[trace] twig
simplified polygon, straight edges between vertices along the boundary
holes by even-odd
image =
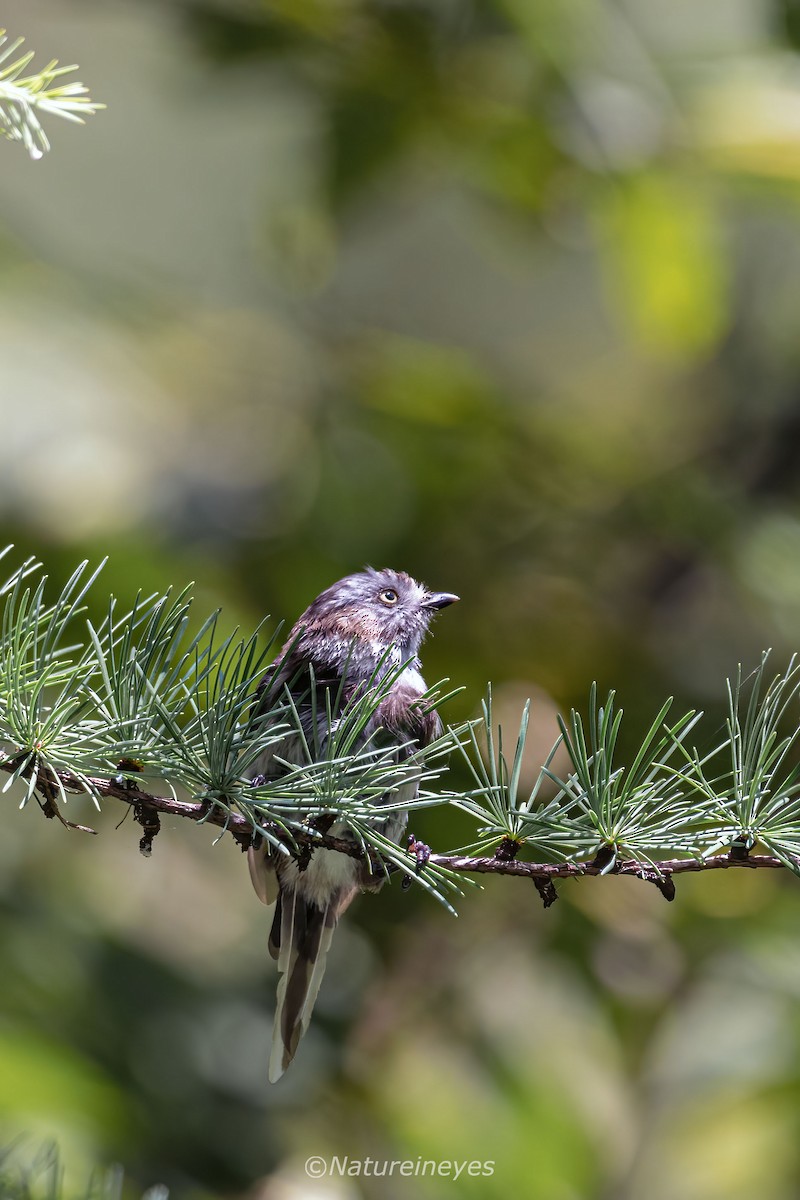
[[[752,855],[745,859],[738,859],[727,853],[701,858],[671,859],[644,864],[636,860],[619,860],[611,867],[604,870],[593,861],[556,863],[506,862],[493,858],[474,858],[467,856],[431,855],[431,862],[456,872],[515,875],[531,878],[561,879],[604,874],[631,876],[654,882],[661,877],[668,878],[676,874],[728,868],[758,868],[781,869],[785,864],[776,857],[765,855]]]
[[[611,868],[598,863],[597,859],[579,862],[535,863],[502,857],[475,857],[462,855],[430,854],[429,863],[457,873],[509,875],[532,879],[541,893],[554,880],[606,874],[639,878],[656,885],[668,900],[673,897],[672,875],[733,868],[746,869],[784,869],[785,865],[778,857],[752,854],[739,858],[734,851],[701,858],[682,858],[644,863],[634,860],[617,860]],[[138,822],[148,811],[213,825],[228,831],[243,850],[250,847],[256,834],[249,818],[207,801],[189,802],[130,789],[128,781],[88,777],[88,782],[98,795],[122,801],[136,808]],[[295,828],[291,832],[295,842],[333,850],[361,860],[365,856],[356,842],[318,831]],[[57,775],[65,790],[74,793],[86,793],[86,788],[82,779],[68,771],[58,771]],[[0,770],[12,772],[18,761],[8,756],[0,760]]]

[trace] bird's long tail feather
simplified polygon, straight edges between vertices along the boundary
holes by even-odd
[[[327,956],[339,916],[351,897],[335,892],[324,907],[320,907],[292,891],[282,891],[277,905],[270,941],[270,951],[277,957],[280,976],[277,995],[269,1069],[269,1080],[274,1082],[281,1077],[294,1056],[300,1041],[308,1026],[325,970]]]

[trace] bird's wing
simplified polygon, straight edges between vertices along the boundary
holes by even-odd
[[[253,888],[261,901],[268,906],[274,905],[278,898],[279,892],[279,886],[272,856],[264,845],[257,848],[250,848],[247,852],[248,867]]]
[[[255,892],[263,903],[273,909],[279,895],[279,886],[275,868],[275,858],[267,839],[261,839],[259,845],[248,849],[247,854],[249,873]],[[276,757],[289,761],[300,752],[300,738],[295,734],[288,736],[276,745],[269,746],[253,765],[253,778],[259,777],[267,780],[279,778],[286,770],[282,763],[276,762]]]
[[[287,772],[286,763],[302,763],[305,759],[305,748],[299,732],[291,732],[279,742],[268,746],[263,753],[253,764],[251,778],[260,777],[267,781],[276,779]],[[249,849],[247,854],[250,877],[255,891],[264,904],[274,909],[280,890],[275,868],[275,857],[265,839],[258,847]],[[289,666],[285,664],[273,670],[262,680],[256,695],[255,706],[262,707],[272,702],[285,685]],[[312,708],[308,699],[302,698],[298,705],[298,714],[305,733]]]

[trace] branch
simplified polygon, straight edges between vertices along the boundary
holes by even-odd
[[[676,874],[737,867],[778,869],[787,866],[779,858],[767,855],[752,855],[742,858],[730,853],[725,853],[702,858],[671,859],[644,863],[636,860],[618,860],[611,868],[604,868],[594,861],[550,863],[538,864],[515,860],[510,862],[495,858],[448,855],[431,855],[431,862],[457,872],[512,875],[530,878],[559,879],[603,875],[619,875],[632,876],[654,882],[660,877],[669,877]]]
[[[0,70],[0,133],[9,139],[22,142],[33,160],[40,159],[51,146],[35,110],[82,124],[84,116],[93,114],[106,106],[90,99],[87,88],[78,81],[54,84],[58,80],[77,69],[74,65],[59,67],[56,59],[31,75],[23,76],[33,57],[33,52],[27,52]],[[7,45],[6,30],[0,30],[0,65],[4,63],[20,48],[24,41],[21,37]]]
[[[546,907],[555,900],[557,880],[584,875],[630,875],[650,883],[671,901],[676,874],[735,866],[785,868],[800,876],[800,727],[791,719],[800,695],[800,659],[770,680],[767,651],[755,671],[729,684],[726,732],[706,751],[687,741],[701,714],[669,716],[672,700],[661,705],[631,762],[620,761],[617,744],[622,714],[612,691],[603,701],[592,684],[587,717],[573,710],[529,792],[522,779],[530,704],[523,709],[513,756],[493,716],[489,691],[481,719],[451,726],[424,748],[371,744],[382,705],[403,667],[380,660],[371,678],[349,695],[312,682],[309,697],[319,708],[310,745],[291,689],[265,708],[253,701],[273,659],[277,630],[265,641],[263,623],[249,636],[221,633],[215,611],[190,638],[190,589],[138,597],[130,611],[121,614],[113,597],[99,626],[85,620],[87,598],[99,571],[81,563],[52,603],[46,595],[46,577],[27,583],[38,565],[28,560],[0,584],[0,747],[0,770],[27,781],[27,800],[36,797],[45,815],[69,825],[63,811],[68,792],[124,801],[142,830],[140,850],[149,855],[163,814],[206,823],[229,832],[243,850],[260,838],[296,857],[302,871],[315,847],[332,849],[417,883],[450,909],[446,894],[482,874],[518,875],[532,880]],[[410,811],[435,806],[457,809],[477,824],[477,837],[464,852],[431,855],[419,842],[404,847],[386,837],[376,817],[383,799],[409,785],[420,794],[404,806]],[[247,786],[268,750],[286,768],[274,787]],[[470,786],[451,790],[439,782],[455,752]],[[304,763],[282,762],[281,747],[291,735],[301,739]],[[170,796],[145,793],[142,759],[148,772]],[[345,839],[330,836],[331,813],[349,833]],[[550,862],[518,861],[521,848]],[[434,688],[425,698],[431,708],[445,700]],[[176,787],[197,799],[178,801]]]
[[[766,869],[783,869],[788,865],[775,856],[746,854],[735,851],[702,858],[686,858],[657,861],[618,860],[610,867],[594,860],[575,862],[535,863],[502,857],[478,857],[450,854],[431,854],[428,862],[456,873],[509,875],[530,879],[539,884],[555,880],[608,874],[635,877],[655,884],[671,900],[666,888],[673,875],[731,868]],[[57,775],[65,791],[85,794],[87,782],[100,796],[120,800],[138,809],[191,820],[197,823],[212,825],[230,833],[242,850],[250,848],[256,835],[251,821],[242,815],[231,812],[210,801],[190,802],[143,792],[131,783],[96,777],[80,777],[68,771],[58,771]],[[363,861],[365,856],[359,845],[351,840],[297,828],[292,833],[295,842],[332,850]],[[12,772],[18,760],[6,756],[0,763],[0,770]],[[415,858],[409,853],[409,869],[413,868]],[[147,822],[137,813],[137,820],[147,828]]]
[[[135,783],[90,776],[80,776],[68,771],[56,771],[56,775],[65,791],[78,794],[86,794],[88,786],[99,796],[120,800],[133,807],[213,825],[229,832],[244,850],[252,845],[254,831],[251,822],[241,815],[229,812],[210,801],[196,802],[185,802],[173,797],[163,797],[141,791]],[[0,762],[0,770],[10,773],[16,769],[18,758],[5,756]],[[329,839],[343,844],[331,847],[337,849],[351,846],[340,839]],[[52,804],[52,797],[49,788],[45,799]],[[45,809],[45,816],[61,815]],[[71,826],[92,833],[96,831],[82,827]],[[305,839],[300,834],[297,840],[317,840],[311,838]],[[356,857],[362,857],[355,846]],[[37,787],[37,792],[45,790]]]

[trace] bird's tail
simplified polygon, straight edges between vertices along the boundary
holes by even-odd
[[[294,890],[282,890],[277,901],[270,939],[270,952],[278,960],[279,978],[269,1068],[269,1080],[274,1082],[281,1077],[294,1056],[300,1041],[308,1026],[325,970],[327,955],[339,917],[356,892],[356,888],[334,893],[323,908],[306,900]]]

